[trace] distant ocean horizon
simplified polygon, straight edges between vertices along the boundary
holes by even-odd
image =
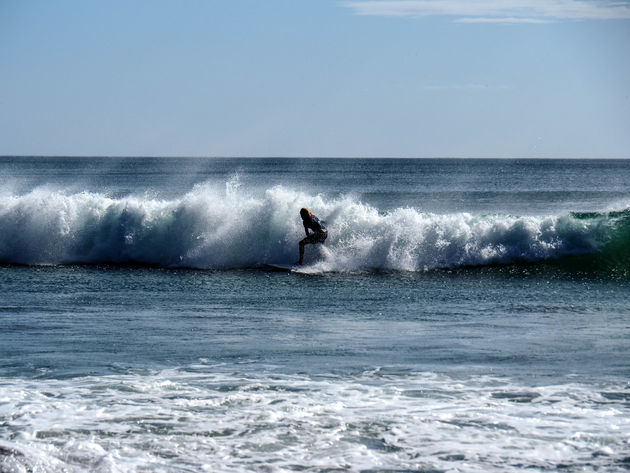
[[[630,159],[326,158],[11,157],[0,156],[0,472],[24,471],[417,472],[628,471],[630,456]],[[324,245],[307,245],[305,263],[296,273],[268,271],[266,264],[294,264],[304,230],[298,213],[305,206],[325,222],[329,236]]]
[[[330,155],[302,155],[298,156],[286,155],[167,155],[99,154],[0,154],[0,159],[113,159],[183,159],[222,160],[226,159],[243,160],[259,159],[300,160],[394,160],[422,160],[427,161],[438,160],[487,161],[618,161],[630,160],[630,157],[619,156],[587,157],[558,156],[554,157],[496,155],[498,156],[453,156],[395,155],[388,156],[340,155],[336,156]]]

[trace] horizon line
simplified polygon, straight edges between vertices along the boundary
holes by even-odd
[[[600,157],[596,158],[590,157],[521,157],[515,156],[483,157],[475,156],[471,157],[453,156],[330,156],[304,155],[300,156],[280,155],[194,155],[187,156],[185,155],[94,155],[72,154],[28,154],[22,155],[4,154],[0,154],[0,159],[11,158],[58,158],[101,159],[127,159],[131,158],[146,159],[360,159],[373,160],[380,159],[403,160],[437,160],[441,159],[462,160],[630,160],[630,156],[626,157]]]

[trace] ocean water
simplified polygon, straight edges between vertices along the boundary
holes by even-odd
[[[630,160],[469,160],[37,158],[2,157],[0,167],[0,473],[9,472],[512,472],[533,471],[628,472],[630,461]],[[303,233],[298,210],[305,205],[325,221],[330,233],[325,245],[307,246],[304,266],[296,273],[266,271],[265,263],[294,263]]]

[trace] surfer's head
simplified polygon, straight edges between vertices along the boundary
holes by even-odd
[[[313,216],[313,214],[306,208],[302,208],[300,211],[300,215],[303,220]]]

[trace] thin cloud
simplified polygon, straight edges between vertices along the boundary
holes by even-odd
[[[506,85],[501,85],[470,83],[461,83],[459,84],[455,83],[453,84],[430,84],[423,86],[423,89],[431,91],[486,91],[505,90],[509,90],[513,87]]]
[[[455,17],[455,21],[466,23],[545,23],[564,20],[599,20],[630,19],[630,1],[590,0],[427,0],[369,0],[367,1],[350,1],[343,4],[359,15],[420,18],[431,16],[440,16]]]
[[[553,23],[558,20],[545,19],[537,18],[522,18],[508,17],[504,18],[500,17],[465,17],[453,20],[458,23],[503,23],[540,24],[544,24]]]

